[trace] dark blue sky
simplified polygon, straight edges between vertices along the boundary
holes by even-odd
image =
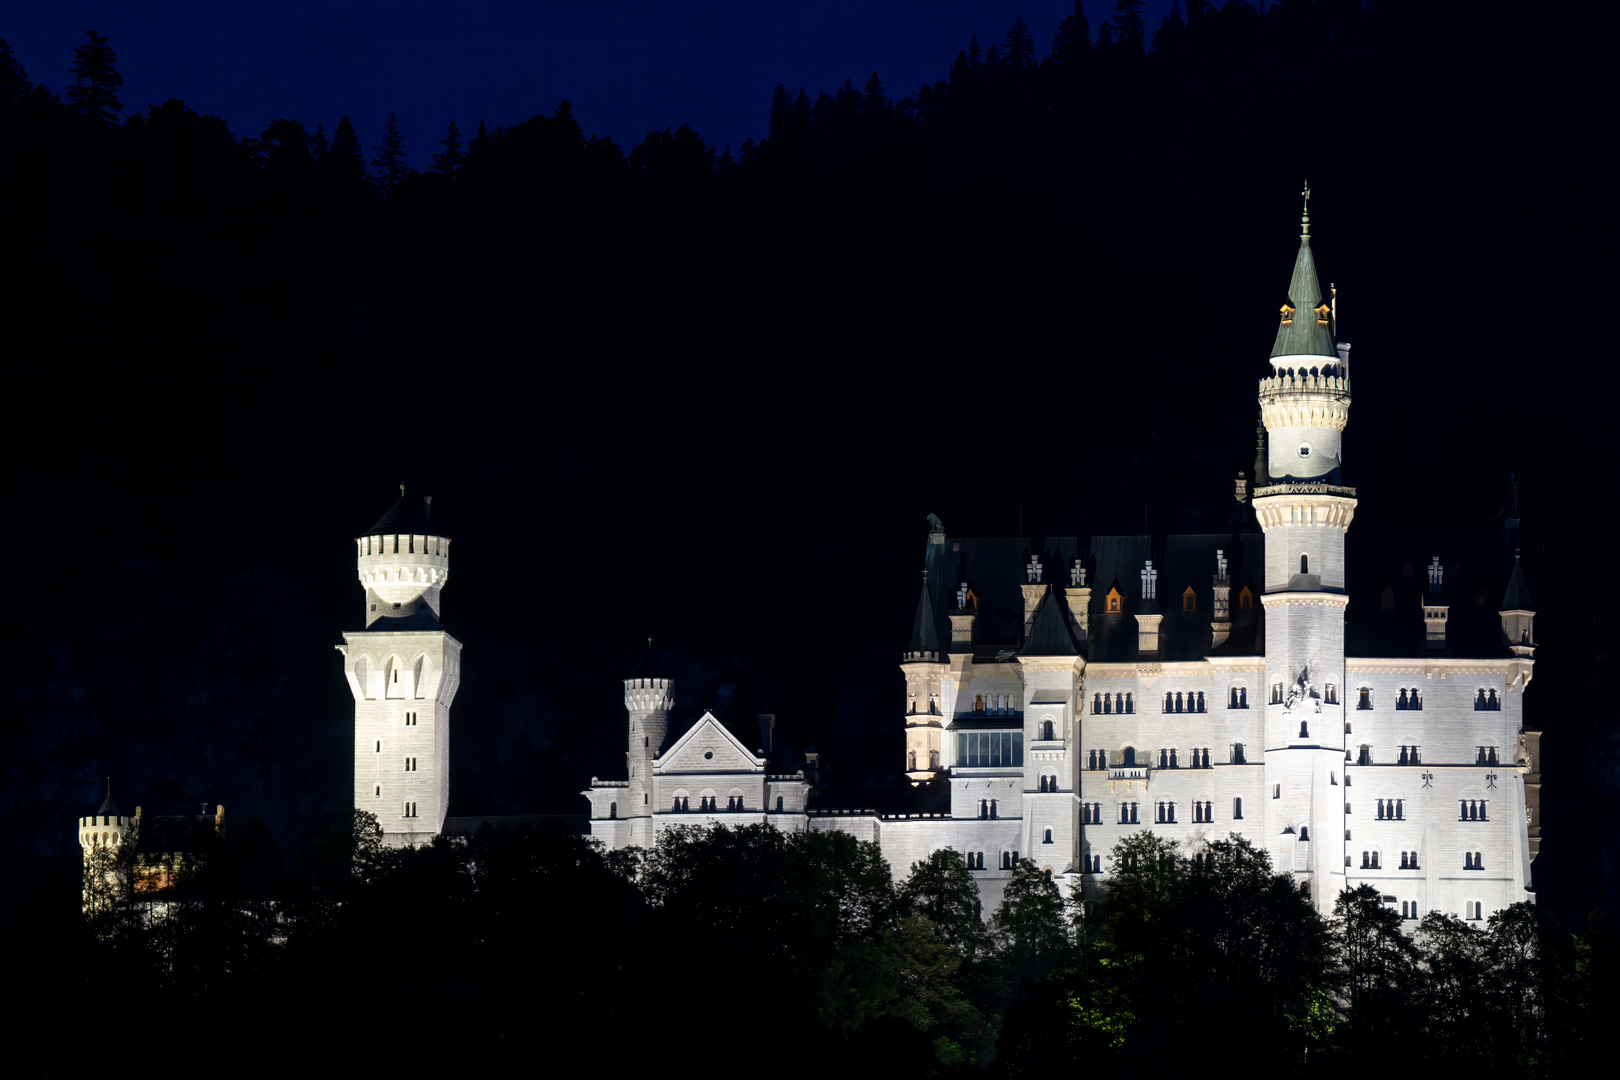
[[[1015,15],[1027,19],[1042,55],[1073,0],[819,0],[813,5],[716,0],[694,6],[631,0],[590,3],[430,2],[426,0],[303,0],[211,2],[192,0],[61,0],[44,4],[12,3],[0,26],[33,80],[63,91],[72,52],[90,26],[109,36],[120,57],[126,112],[178,96],[200,111],[223,115],[236,135],[256,134],[280,115],[331,128],[347,112],[370,148],[390,111],[398,113],[414,166],[424,167],[451,117],[468,133],[482,116],[492,127],[551,110],[567,96],[586,131],[613,136],[627,151],[649,129],[689,122],[716,145],[763,135],[771,86],[833,91],[848,77],[859,87],[875,68],[895,99],[948,72],[950,62],[974,32],[985,42],[998,40]],[[1087,0],[1093,30],[1112,10],[1112,0]],[[1148,0],[1149,27],[1156,27],[1170,0]]]

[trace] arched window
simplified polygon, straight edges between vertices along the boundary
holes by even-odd
[[[1206,708],[1205,696],[1203,691],[1198,691],[1196,697],[1196,712],[1201,713],[1206,713]]]
[[[1118,613],[1122,611],[1122,596],[1116,589],[1111,588],[1106,597],[1106,611],[1109,613]]]
[[[1136,752],[1134,747],[1127,746],[1123,749],[1122,756],[1122,764],[1127,767],[1132,767],[1136,765]]]
[[[1175,713],[1181,713],[1184,711],[1184,707],[1183,694],[1179,691],[1175,693]]]
[[[614,803],[610,803],[609,814],[609,819],[616,819],[617,807],[615,801]]]
[[[1174,698],[1172,692],[1166,690],[1164,698],[1164,702],[1162,712],[1167,713],[1172,713],[1175,711],[1174,706]]]
[[[1055,726],[1053,720],[1046,720],[1043,725],[1043,739],[1050,741],[1055,740]]]
[[[1043,843],[1050,844],[1054,842],[1053,837],[1053,830],[1049,828],[1044,830],[1044,836]]]
[[[917,765],[917,756],[915,750],[910,750],[907,756],[907,767],[908,771],[916,771]]]
[[[1134,697],[1133,693],[1126,693],[1124,696],[1124,707],[1123,711],[1128,714],[1134,714]]]
[[[1100,693],[1095,693],[1092,712],[1096,715],[1103,713],[1102,696]]]
[[[985,699],[983,694],[976,694],[975,699],[975,711],[982,714],[985,710]]]
[[[779,795],[776,797],[775,808],[777,812],[783,812],[784,804],[783,796]]]
[[[1177,748],[1171,748],[1169,752],[1169,768],[1174,769],[1179,768],[1177,757]]]
[[[1012,867],[1010,851],[1004,850],[1001,854],[1001,869],[1009,871]]]
[[[938,769],[940,765],[940,753],[937,749],[929,752],[930,769]]]
[[[1232,815],[1234,820],[1241,820],[1243,816],[1243,802],[1241,797],[1234,797],[1233,802],[1233,811]]]
[[[1371,692],[1370,687],[1363,686],[1358,688],[1358,701],[1357,708],[1361,710],[1370,710],[1372,707]]]
[[[1253,594],[1250,587],[1246,586],[1239,592],[1239,611],[1249,611],[1253,609]]]
[[[1309,573],[1308,566],[1308,555],[1303,553],[1300,556],[1300,567],[1299,574],[1304,575]]]

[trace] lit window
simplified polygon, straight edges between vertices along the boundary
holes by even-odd
[[[1193,588],[1189,586],[1184,592],[1182,596],[1182,610],[1185,612],[1192,612],[1196,611],[1196,594]]]
[[[1122,596],[1116,589],[1111,588],[1106,597],[1106,611],[1110,613],[1117,613],[1122,611]]]
[[[1253,594],[1250,587],[1246,586],[1239,592],[1239,610],[1244,611],[1252,610],[1253,606]]]

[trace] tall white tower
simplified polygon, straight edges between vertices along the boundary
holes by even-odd
[[[1356,506],[1355,489],[1340,485],[1341,442],[1349,411],[1348,345],[1335,345],[1332,309],[1324,300],[1314,264],[1309,227],[1307,186],[1298,252],[1271,357],[1273,374],[1259,382],[1259,402],[1269,444],[1266,477],[1259,477],[1254,506],[1265,540],[1265,646],[1268,683],[1265,729],[1265,841],[1277,868],[1308,882],[1318,909],[1328,910],[1344,881],[1344,709],[1345,537]]]
[[[630,819],[628,844],[650,849],[654,842],[653,816],[659,808],[652,804],[654,762],[663,751],[672,703],[673,680],[655,674],[659,671],[649,638],[647,652],[624,681],[628,727],[626,760],[628,773],[627,810],[621,815]]]
[[[386,841],[397,846],[426,843],[441,830],[449,802],[450,707],[459,684],[461,644],[443,630],[440,620],[440,593],[447,579],[449,539],[431,523],[431,497],[405,497],[403,485],[399,501],[364,535],[356,539],[359,579],[365,590],[366,630],[344,633],[345,671],[356,703],[354,733],[354,806],[376,814]]]

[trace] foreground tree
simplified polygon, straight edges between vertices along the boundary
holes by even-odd
[[[110,125],[117,124],[121,117],[121,104],[118,94],[125,82],[117,69],[117,53],[107,44],[108,38],[92,29],[87,31],[88,42],[74,49],[74,61],[69,70],[75,82],[67,90],[67,96],[72,108],[81,114]]]

